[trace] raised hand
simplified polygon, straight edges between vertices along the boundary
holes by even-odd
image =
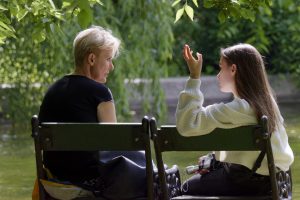
[[[190,73],[190,77],[194,79],[199,79],[201,74],[202,66],[202,62],[203,62],[202,58],[202,54],[198,53],[198,52],[196,53],[197,57],[197,59],[194,58],[192,54],[194,52],[192,51],[191,51],[189,46],[186,44],[183,49],[183,57],[187,63],[187,64],[189,68]]]

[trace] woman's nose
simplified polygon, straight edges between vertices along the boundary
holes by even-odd
[[[220,73],[218,73],[217,76],[218,80],[220,76]]]

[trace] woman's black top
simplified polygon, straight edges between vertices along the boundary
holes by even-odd
[[[44,98],[40,108],[39,117],[40,122],[98,122],[97,113],[97,106],[102,102],[112,101],[113,99],[111,92],[105,85],[97,82],[84,76],[76,75],[67,75],[54,83],[48,90]],[[61,151],[59,152],[44,152],[44,164],[59,180],[78,181],[87,180],[98,175],[97,164],[99,159],[98,152],[65,152]]]

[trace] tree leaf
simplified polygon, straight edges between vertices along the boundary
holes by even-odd
[[[1,5],[0,6],[0,10],[8,10],[8,9]]]
[[[96,2],[102,6],[104,6],[103,2],[100,0],[96,0]]]
[[[213,5],[215,5],[213,1],[209,0],[206,0],[203,2],[203,6],[206,8],[211,8],[215,6]]]
[[[235,4],[240,5],[240,2],[237,0],[231,0],[231,3]]]
[[[89,1],[83,0],[79,0],[78,3],[79,8],[85,10],[91,9],[90,8],[90,6]]]
[[[184,12],[184,7],[182,8],[178,10],[177,10],[176,14],[176,18],[174,22],[175,23],[181,18]]]
[[[44,28],[40,27],[37,28],[39,29],[37,29],[33,32],[32,37],[33,40],[38,42],[39,43],[45,40],[46,38],[46,32]]]
[[[0,26],[1,26],[5,29],[11,31],[15,31],[11,28],[6,24],[1,21],[0,22]]]
[[[0,36],[5,37],[5,38],[8,37],[12,37],[16,38],[15,34],[13,33],[16,31],[12,30],[10,30],[4,29],[1,25],[0,27]]]
[[[253,11],[246,9],[241,9],[241,14],[243,18],[248,19],[252,21],[255,21],[255,11]]]
[[[29,12],[25,9],[20,9],[16,16],[18,21],[22,20],[27,14]]]
[[[226,13],[225,15],[224,11],[220,11],[218,15],[218,18],[221,23],[224,23],[226,19]]]
[[[104,6],[103,2],[100,0],[88,0],[91,6],[96,3],[102,6]]]
[[[52,0],[48,0],[53,9],[56,9],[55,5]]]
[[[181,0],[177,0],[173,2],[172,7],[173,7],[178,4]]]
[[[198,4],[197,0],[193,0],[194,5],[198,8],[199,7]]]
[[[194,11],[192,7],[191,7],[187,4],[185,4],[184,9],[187,14],[192,21],[193,21],[194,13]]]
[[[9,18],[4,14],[2,13],[0,13],[0,21],[1,21],[6,24],[11,24],[11,22]]]
[[[0,44],[4,44],[5,43],[4,40],[5,42],[5,37],[1,37],[1,34],[0,37]]]
[[[77,15],[78,21],[78,22],[82,28],[86,28],[92,21],[92,13],[91,9],[87,10],[80,10],[79,14]]]
[[[17,4],[16,6],[11,4],[10,6],[9,4],[9,10],[12,16],[16,16],[19,10],[19,6]]]

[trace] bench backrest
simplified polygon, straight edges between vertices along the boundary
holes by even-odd
[[[211,151],[213,150],[218,151],[222,150],[233,151],[239,150],[252,151],[262,150],[264,147],[261,138],[259,138],[261,131],[262,133],[261,127],[255,125],[251,126],[247,126],[230,129],[221,129],[217,128],[210,133],[205,135],[194,137],[185,137],[179,134],[175,126],[161,126],[161,128],[157,130],[157,143],[158,141],[162,152],[167,151]]]
[[[148,199],[153,199],[153,172],[149,134],[149,119],[146,117],[143,118],[142,123],[43,123],[39,124],[37,116],[32,116],[32,137],[34,138],[35,146],[37,171],[37,175],[40,180],[45,178],[42,159],[42,151],[118,151],[135,151],[144,150],[146,159],[147,188],[148,190]],[[40,192],[44,193],[46,191],[41,191],[41,184],[40,186]]]
[[[163,126],[159,129],[157,129],[156,121],[153,117],[150,121],[150,131],[154,144],[160,183],[162,187],[163,199],[167,200],[168,196],[166,178],[162,156],[162,152],[173,151],[248,151],[266,151],[267,158],[272,187],[272,199],[278,199],[278,189],[276,181],[275,166],[270,139],[270,135],[267,130],[267,118],[263,117],[260,125],[245,126],[229,129],[214,129],[211,133],[204,135],[189,137],[184,137],[179,134],[175,126]]]

